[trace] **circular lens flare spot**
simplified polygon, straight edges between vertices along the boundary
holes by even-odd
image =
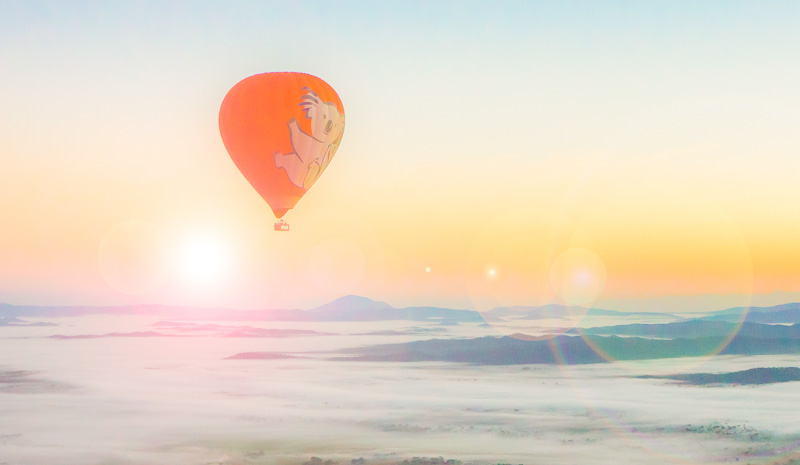
[[[606,269],[602,260],[593,252],[587,249],[577,248],[571,248],[560,254],[554,261],[551,268],[550,277],[551,285],[554,291],[563,302],[569,305],[591,305],[602,291],[606,281]]]

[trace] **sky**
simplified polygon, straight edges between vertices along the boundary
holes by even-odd
[[[351,293],[399,305],[428,305],[482,309],[498,306],[561,303],[640,311],[707,311],[748,304],[768,305],[800,300],[800,183],[796,183],[800,94],[800,4],[793,2],[554,2],[351,2],[31,2],[0,0],[0,284],[0,302],[21,305],[107,305],[156,304],[243,308],[310,308]],[[219,107],[228,90],[247,76],[276,71],[300,71],[321,77],[337,91],[345,108],[346,124],[340,149],[321,178],[286,216],[291,232],[273,232],[274,215],[233,164],[219,136]]]

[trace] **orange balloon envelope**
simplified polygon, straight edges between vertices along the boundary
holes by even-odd
[[[300,199],[326,169],[341,142],[345,122],[343,105],[333,88],[321,79],[308,74],[291,72],[277,72],[254,75],[244,79],[231,88],[222,102],[219,117],[220,134],[230,156],[242,174],[268,204],[277,218],[281,219]]]

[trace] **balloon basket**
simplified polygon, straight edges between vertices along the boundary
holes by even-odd
[[[290,230],[288,222],[282,219],[277,220],[274,225],[274,230],[277,231],[288,231]]]

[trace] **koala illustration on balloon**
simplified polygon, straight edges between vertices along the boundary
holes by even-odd
[[[289,179],[295,186],[308,190],[326,168],[339,145],[344,126],[344,115],[339,112],[335,104],[328,102],[323,102],[316,93],[306,87],[306,93],[302,98],[299,105],[305,113],[305,117],[311,120],[311,135],[305,132],[300,128],[296,119],[292,118],[288,124],[293,152],[284,154],[279,152],[274,152],[275,167],[285,170]]]

